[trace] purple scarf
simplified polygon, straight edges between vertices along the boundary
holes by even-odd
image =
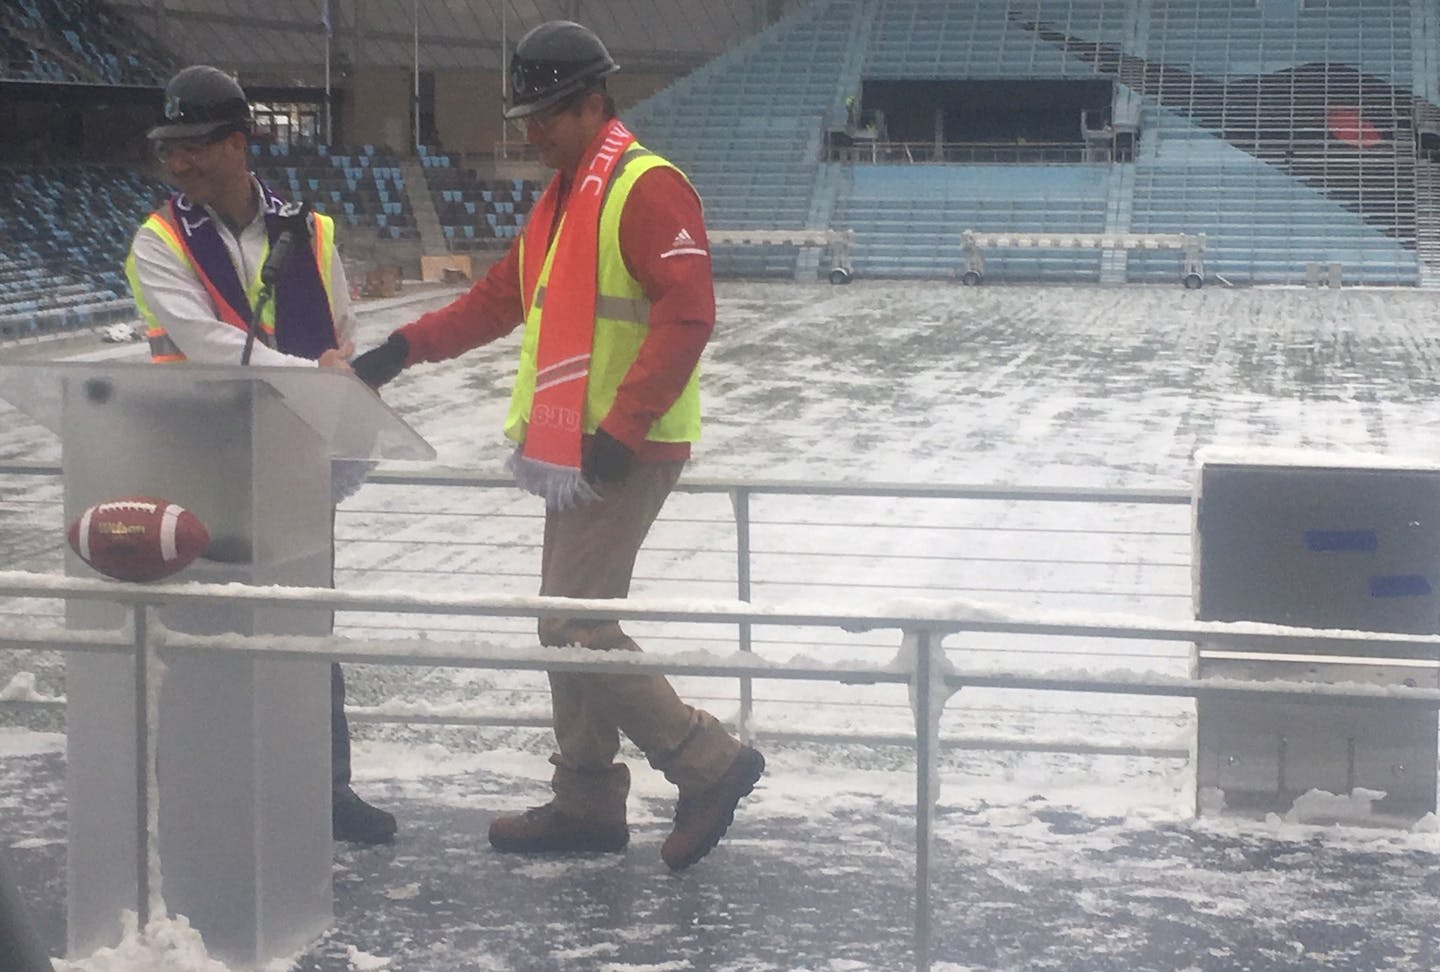
[[[338,347],[329,301],[317,265],[312,245],[293,248],[280,271],[275,287],[275,334],[260,329],[258,339],[284,353],[315,361],[324,351]],[[211,284],[210,293],[227,304],[221,315],[250,325],[253,315],[245,291],[212,218],[201,209],[198,221],[188,218],[198,210],[182,193],[172,196],[169,203],[175,225],[180,228],[182,240],[195,264]],[[273,246],[280,229],[275,215],[286,202],[260,183],[269,245]]]

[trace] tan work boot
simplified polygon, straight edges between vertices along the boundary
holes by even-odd
[[[662,846],[661,857],[670,869],[678,871],[693,865],[713,849],[731,824],[739,801],[752,791],[764,770],[764,757],[752,747],[744,746],[718,781],[706,790],[690,795],[682,794],[677,804],[674,829]]]
[[[551,803],[529,809],[521,814],[498,817],[490,825],[488,837],[491,844],[497,851],[523,853],[566,852],[620,852],[628,845],[630,831],[625,823],[603,824],[577,818],[559,810]]]

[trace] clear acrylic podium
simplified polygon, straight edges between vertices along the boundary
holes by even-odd
[[[92,503],[135,494],[163,497],[194,512],[212,535],[210,551],[175,580],[330,587],[332,575],[331,459],[430,459],[434,451],[356,377],[323,369],[134,364],[46,363],[0,366],[0,395],[62,437],[66,524]],[[333,919],[331,887],[329,675],[326,663],[257,660],[234,654],[212,659],[169,659],[157,708],[158,840],[165,904],[203,934],[209,954],[239,969],[291,955],[324,932]],[[130,657],[72,654],[67,663],[68,951],[78,958],[119,940],[122,911],[137,906],[134,663]],[[161,610],[164,626],[189,633],[329,634],[332,618],[326,610],[205,607]],[[70,627],[120,628],[128,617],[118,605],[77,602],[66,607]],[[67,547],[67,574],[95,576]]]

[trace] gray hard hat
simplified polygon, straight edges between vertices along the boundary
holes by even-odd
[[[225,130],[250,132],[254,120],[245,93],[235,78],[215,67],[196,65],[182,69],[167,84],[164,95],[164,121],[148,132],[147,137],[152,140],[196,138]]]
[[[619,67],[595,33],[581,24],[565,20],[555,20],[538,25],[523,36],[512,55],[509,71],[509,100],[503,116],[508,119],[523,118],[555,105],[594,82],[618,71]]]

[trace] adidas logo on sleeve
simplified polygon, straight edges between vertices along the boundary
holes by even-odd
[[[697,245],[695,240],[686,228],[682,228],[672,242],[671,248],[660,255],[661,260],[677,256],[686,255],[708,255],[707,250]]]

